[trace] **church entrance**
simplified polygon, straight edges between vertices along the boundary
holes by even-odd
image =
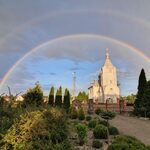
[[[113,99],[111,98],[107,98],[106,101],[106,103],[113,103]]]

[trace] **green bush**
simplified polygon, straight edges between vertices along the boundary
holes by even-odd
[[[143,143],[136,139],[132,137],[128,136],[121,136],[117,137],[109,147],[108,150],[148,150],[148,149]]]
[[[87,134],[87,130],[86,126],[82,124],[78,124],[77,126],[76,124],[76,129],[78,136],[80,146],[81,145],[83,145],[85,141]]]
[[[150,146],[147,146],[147,150],[150,150]]]
[[[95,110],[95,114],[99,115],[104,111],[102,109],[98,108]]]
[[[61,150],[60,147],[65,147],[63,146],[67,147],[67,142],[69,148],[70,146],[69,141],[67,135],[68,135],[67,118],[64,112],[60,110],[53,108],[49,109],[51,110],[46,110],[44,109],[27,112],[20,117],[11,127],[4,136],[2,140],[3,145],[0,149],[15,149],[19,150],[19,149],[23,150],[40,149],[56,149]],[[71,150],[68,148],[68,149],[66,148],[66,150]]]
[[[39,84],[37,84],[34,88],[28,89],[24,96],[23,106],[25,107],[30,106],[36,105],[34,106],[40,106],[44,103],[43,98],[43,92]]]
[[[108,121],[113,119],[116,115],[114,112],[108,111],[104,111],[106,112],[102,112],[101,115],[102,118]]]
[[[109,127],[109,122],[108,122],[105,120],[101,120],[100,119],[99,124],[105,125],[103,126]]]
[[[78,119],[80,120],[84,120],[85,118],[85,114],[83,108],[80,108],[78,112]]]
[[[103,145],[103,143],[98,140],[94,140],[92,144],[92,147],[95,148],[101,148]]]
[[[98,139],[107,139],[108,137],[108,128],[102,125],[98,125],[94,128],[93,133],[95,138]]]
[[[75,107],[72,106],[70,109],[69,115],[71,119],[77,119],[78,117],[78,113]]]
[[[95,128],[97,124],[97,120],[91,120],[90,122],[89,120],[88,127],[91,128]]]
[[[86,121],[89,121],[93,118],[91,116],[86,116]]]
[[[109,127],[108,130],[109,130],[109,134],[112,135],[118,135],[119,133],[118,129],[115,127]]]

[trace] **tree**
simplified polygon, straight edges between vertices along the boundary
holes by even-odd
[[[0,96],[0,110],[1,112],[4,108],[4,106],[5,100],[3,96]]]
[[[80,101],[88,100],[88,96],[84,90],[83,92],[79,92],[79,95],[78,93],[77,99]]]
[[[136,115],[141,115],[141,109],[143,106],[143,101],[142,101],[144,93],[146,87],[146,83],[147,83],[146,77],[144,69],[142,69],[140,74],[139,79],[138,90],[136,100],[135,98],[134,112]]]
[[[48,104],[51,106],[55,105],[54,104],[54,86],[52,86],[50,91],[49,96]]]
[[[60,86],[56,93],[55,104],[55,106],[60,107],[62,106],[62,87]]]
[[[148,117],[146,116],[150,117],[150,81],[148,81],[147,84],[147,86],[146,86],[144,94],[142,99],[143,103],[141,110],[142,112],[143,110],[143,113],[144,117]]]
[[[39,84],[36,84],[36,86],[34,88],[28,89],[25,95],[24,96],[24,100],[23,105],[26,106],[32,105],[39,106],[40,106],[44,103],[43,98],[43,92]]]
[[[68,114],[70,107],[70,93],[68,89],[66,87],[64,97],[64,104],[63,102],[64,108]]]

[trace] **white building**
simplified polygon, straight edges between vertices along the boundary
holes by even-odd
[[[117,77],[117,70],[115,66],[111,63],[110,57],[108,52],[107,50],[105,62],[100,72],[98,79],[98,81],[94,80],[91,84],[92,85],[88,88],[89,92],[89,99],[93,99],[94,102],[102,103],[106,103],[106,100],[113,103],[117,103],[117,100],[120,96],[120,90],[118,86]]]

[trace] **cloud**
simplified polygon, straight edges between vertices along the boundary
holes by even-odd
[[[53,72],[51,72],[50,75],[52,76],[56,76],[57,74]]]

